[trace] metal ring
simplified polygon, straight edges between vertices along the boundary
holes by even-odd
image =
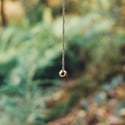
[[[65,70],[60,70],[59,75],[59,76],[63,78],[67,76],[67,71]]]

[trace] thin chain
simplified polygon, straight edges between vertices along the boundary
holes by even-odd
[[[62,32],[62,70],[65,70],[65,43],[64,45],[65,41],[65,2],[67,1],[63,0],[62,7],[62,13],[63,21],[63,25],[62,29],[63,27]]]

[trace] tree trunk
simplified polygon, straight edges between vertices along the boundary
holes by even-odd
[[[4,8],[4,1],[6,0],[1,0],[1,8],[0,6],[1,10],[1,19],[2,25],[3,27],[7,25],[7,22],[5,17]]]

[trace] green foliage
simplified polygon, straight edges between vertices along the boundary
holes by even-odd
[[[16,120],[21,121],[19,125],[30,124],[31,120],[34,125],[43,125],[46,120],[54,119],[54,118],[66,113],[70,110],[72,106],[75,102],[78,97],[80,97],[81,91],[91,89],[97,85],[98,81],[92,80],[86,80],[86,78],[82,78],[78,86],[71,93],[71,97],[67,100],[63,100],[57,104],[55,108],[51,110],[49,110],[47,115],[42,114],[42,113],[37,111],[37,97],[40,101],[41,105],[40,104],[42,111],[45,107],[45,99],[52,94],[53,91],[52,88],[56,88],[61,83],[58,79],[58,71],[60,70],[61,50],[61,35],[60,28],[57,27],[62,24],[60,24],[60,19],[58,19],[51,24],[45,23],[45,22],[37,24],[37,25],[30,29],[20,29],[9,27],[0,32],[0,83],[2,86],[0,89],[1,94],[4,95],[4,102],[0,103],[1,107],[5,112],[9,120],[13,116],[14,122],[11,124],[16,125]],[[66,31],[66,67],[69,72],[69,76],[82,76],[84,72],[88,70],[92,67],[101,66],[97,69],[98,75],[97,73],[97,78],[103,75],[103,81],[107,73],[120,59],[120,47],[124,42],[125,34],[121,32],[117,31],[111,31],[114,23],[111,19],[106,19],[98,14],[92,13],[83,17],[73,17],[67,18],[67,22],[71,24],[67,24]],[[105,63],[109,69],[102,69]],[[41,93],[42,90],[45,94]],[[43,90],[45,86],[46,90]],[[79,120],[77,124],[80,124]],[[6,125],[10,125],[7,122]],[[113,85],[115,83],[112,81]],[[53,85],[50,87],[51,83]],[[52,92],[47,92],[52,90]]]
[[[24,1],[26,0],[21,0],[23,5],[24,5],[25,12],[26,14],[26,18],[28,21],[30,25],[34,25],[36,23],[40,22],[42,20],[43,16],[44,5],[42,3],[41,5],[41,0],[34,0],[36,1],[32,0],[30,0]]]

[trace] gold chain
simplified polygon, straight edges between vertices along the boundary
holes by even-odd
[[[63,0],[62,9],[62,13],[63,21],[63,25],[62,38],[62,70],[65,70],[65,44],[64,46],[65,38],[65,0]]]

